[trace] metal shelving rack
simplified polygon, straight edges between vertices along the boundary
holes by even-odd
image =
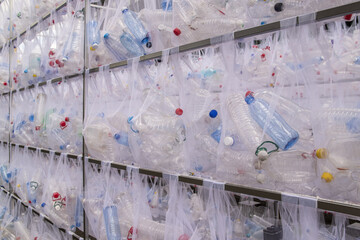
[[[292,18],[274,22],[267,24],[238,31],[232,33],[182,45],[169,49],[170,54],[174,54],[203,48],[226,41],[237,40],[273,32],[300,25],[323,21],[353,13],[360,13],[360,1],[320,11],[302,16],[297,16]],[[281,201],[284,194],[288,196],[286,193],[270,190],[251,187],[232,183],[218,182],[214,182],[221,188],[227,191],[237,194],[243,194],[276,201]],[[295,195],[291,194],[292,197],[311,199],[311,201],[316,201],[318,209],[336,212],[354,216],[360,217],[360,205],[301,195]],[[86,78],[87,74],[92,73],[99,72],[100,67],[87,69],[84,64],[82,73],[69,75],[52,79],[38,84],[17,89],[13,89],[1,95],[8,95],[11,100],[13,93],[36,87],[45,85],[49,82],[54,83],[82,75],[83,79],[83,119],[85,112],[86,88],[87,90]],[[135,166],[112,162],[111,167],[122,170],[133,169],[137,171],[141,174],[163,178],[171,174],[151,169],[136,167]],[[182,175],[175,175],[179,182],[187,183],[193,185],[202,186],[211,180],[197,177]],[[81,157],[84,166],[86,161],[96,164],[100,164],[105,161],[87,157],[86,148],[83,140],[83,149]],[[140,61],[144,61],[162,58],[162,51],[159,51],[140,57]],[[78,231],[77,239],[86,238],[84,239],[94,238],[88,235],[88,226],[86,222],[86,218],[84,213],[84,232]],[[112,69],[125,66],[133,59],[123,61],[110,64],[105,68]],[[30,26],[30,29],[34,28],[40,22],[51,16],[51,13],[48,13]],[[68,5],[65,1],[53,11],[57,11]],[[9,135],[9,141],[0,141],[0,143],[5,143],[11,146],[16,146],[17,144],[11,143]],[[67,154],[67,157],[79,159],[79,155]],[[48,153],[53,150],[40,148],[41,152]],[[37,151],[37,148],[33,146],[28,146],[29,150]],[[83,168],[83,180],[85,185],[85,168]],[[9,44],[16,40],[16,37],[9,40]],[[2,192],[8,192],[6,189],[2,188]],[[25,31],[18,35],[21,36],[27,32]],[[87,54],[84,50],[84,60]],[[55,152],[56,155],[60,155],[60,152]],[[294,24],[283,24],[289,22]],[[20,201],[15,195],[13,197]],[[84,21],[85,27],[86,30],[86,21]],[[24,148],[24,145],[17,146]],[[10,159],[10,151],[9,153],[9,161]]]

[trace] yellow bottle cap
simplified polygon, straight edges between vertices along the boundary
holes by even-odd
[[[328,172],[324,172],[321,177],[321,179],[323,179],[328,183],[332,181],[334,179],[332,174]]]
[[[34,79],[36,77],[38,76],[35,74],[33,74]]]
[[[17,187],[20,188],[20,184],[17,184]]]
[[[320,159],[324,159],[327,158],[328,154],[327,150],[324,148],[320,148],[316,150],[316,157]]]
[[[93,51],[97,50],[91,46],[90,45],[90,50]]]

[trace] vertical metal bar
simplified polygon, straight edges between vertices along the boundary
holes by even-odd
[[[11,131],[12,113],[11,109],[12,97],[12,88],[11,73],[12,52],[11,49],[12,51],[11,45],[12,47],[12,41],[9,40],[8,45],[9,56],[8,57],[9,65],[8,63],[9,69],[9,95],[8,93],[9,103],[8,109],[9,115],[9,121],[8,125],[9,129],[8,128],[9,133],[8,140],[8,152],[9,150],[8,161],[9,165],[10,165],[11,155],[11,146],[10,142],[11,138]],[[9,0],[9,24],[10,32],[9,39],[11,39],[13,34],[12,27],[12,25],[13,27],[12,20],[13,1]],[[12,191],[11,186],[9,183],[9,190]]]
[[[85,120],[85,111],[86,93],[87,95],[86,86],[86,76],[87,56],[86,52],[87,48],[86,49],[87,37],[87,28],[86,30],[88,15],[87,8],[89,3],[90,4],[88,0],[85,1],[84,18],[84,41],[83,45],[84,49],[83,48],[84,52],[83,56],[84,58],[83,64],[84,62],[83,71],[83,119],[83,123],[82,127],[84,128]],[[83,135],[82,138],[82,149],[83,177],[83,197],[85,197],[86,177],[85,156],[86,156],[85,147],[85,140]],[[86,216],[85,209],[83,209],[83,224],[84,238],[87,239],[89,238],[88,227],[88,222]]]

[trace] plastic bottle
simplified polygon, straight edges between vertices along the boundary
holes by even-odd
[[[359,149],[360,140],[357,138],[353,138],[337,139],[339,138],[330,140],[326,148],[320,148],[316,150],[316,154],[317,158],[324,159],[329,159],[333,163],[336,168],[343,170],[356,168],[360,166],[360,162],[358,161],[358,157],[360,153],[360,147]]]
[[[34,122],[35,126],[35,130],[39,131],[43,125],[44,115],[45,111],[45,107],[47,98],[47,95],[43,93],[41,93],[37,95],[36,99],[36,103],[35,118]]]
[[[240,138],[242,143],[244,143],[248,149],[255,150],[261,143],[262,138],[261,131],[260,127],[256,125],[250,115],[250,113],[246,103],[243,101],[243,97],[239,94],[236,94],[229,96],[227,100],[227,104],[228,110],[233,121],[237,129],[238,135]]]
[[[213,139],[217,142],[219,143],[220,141],[222,129],[222,126],[220,118],[218,115],[218,114],[217,110],[214,109],[209,112],[210,121],[208,129],[208,132]]]
[[[103,209],[103,211],[105,222],[106,231],[108,240],[120,240],[121,238],[120,226],[118,217],[117,208],[117,207],[113,205],[114,206],[108,206]]]
[[[132,58],[133,57],[141,56],[145,55],[145,51],[143,47],[139,44],[136,41],[132,36],[124,31],[122,35],[120,37],[120,41],[122,44],[126,49]]]
[[[258,225],[251,220],[250,219],[246,219],[245,221],[246,233],[247,237],[251,237],[252,236],[258,232],[263,230],[261,226]]]
[[[149,42],[150,38],[149,34],[141,22],[138,18],[136,14],[127,8],[123,8],[122,12],[123,16],[123,20],[126,25],[131,32],[139,43],[143,44],[147,44]]]
[[[7,183],[9,183],[11,174],[10,176],[9,176],[7,168],[7,166],[3,165],[0,167],[1,176],[4,182],[5,181]]]
[[[174,0],[173,5],[175,6],[174,9],[176,9],[176,12],[183,21],[188,25],[190,25],[193,21],[195,19],[198,17],[197,9],[193,1],[185,0]]]
[[[24,225],[21,221],[16,221],[13,223],[14,229],[16,233],[17,238],[23,239],[26,240],[30,240],[30,232]]]
[[[42,209],[47,216],[59,227],[68,228],[72,225],[70,223],[68,220],[68,216],[65,215],[61,209],[60,207],[59,210],[56,210],[53,206],[49,207],[49,205],[45,203],[42,203],[41,205]]]
[[[90,154],[100,159],[104,158],[108,158],[109,160],[113,160],[114,158],[114,153],[113,149],[112,144],[114,137],[115,136],[111,133],[111,129],[106,125],[102,123],[99,123],[95,124],[89,124],[89,125],[85,127],[83,134],[84,134],[85,142],[89,150]]]
[[[82,226],[83,220],[83,209],[82,200],[81,202],[82,197],[81,196],[77,196],[76,201],[75,218],[75,225],[78,229],[79,228]]]
[[[99,23],[95,20],[92,20],[88,22],[87,26],[88,42],[90,46],[90,50],[95,50],[97,49],[99,44],[100,44],[100,30],[98,24]]]
[[[26,183],[27,191],[27,195],[29,203],[34,204],[36,204],[37,200],[37,196],[39,185],[39,183],[34,181],[31,181]]]
[[[28,73],[31,75],[29,76],[35,78],[40,77],[41,71],[41,54],[37,53],[31,53],[29,56],[29,66]]]
[[[262,128],[266,127],[265,131],[275,142],[282,150],[287,150],[293,146],[297,142],[299,138],[299,134],[295,130],[289,126],[283,118],[274,110],[272,116],[269,115],[271,114],[269,104],[265,101],[261,99],[255,99],[250,91],[245,95],[245,100],[249,107],[250,113],[252,117]]]
[[[80,47],[82,46],[82,42],[81,42],[83,34],[82,35],[83,23],[83,18],[82,14],[77,14],[77,18],[76,16],[73,20],[73,31],[68,38],[64,46],[62,53],[62,61],[65,62],[75,57],[80,54]]]
[[[109,33],[106,33],[104,36],[104,43],[105,45],[108,49],[111,54],[115,57],[117,61],[122,61],[126,59],[127,59],[127,55],[125,51],[122,46],[121,42],[112,37]]]
[[[172,0],[162,0],[161,5],[162,9],[165,11],[172,11]]]

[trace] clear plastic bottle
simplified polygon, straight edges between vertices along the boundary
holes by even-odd
[[[122,46],[121,42],[112,37],[109,33],[106,33],[104,36],[104,43],[105,45],[111,53],[116,59],[118,61],[122,61],[128,58],[124,48]]]
[[[95,157],[101,159],[108,158],[108,159],[113,161],[114,159],[114,153],[112,143],[114,140],[114,136],[111,132],[111,130],[108,126],[103,123],[98,123],[94,124],[89,124],[89,125],[85,127],[83,134],[85,139],[86,144],[90,154]]]
[[[2,165],[0,168],[1,176],[4,182],[5,181],[7,183],[9,183],[10,179],[9,178],[7,167],[6,165]]]
[[[118,143],[125,146],[129,147],[128,137],[128,133],[126,132],[119,132],[115,134],[114,133],[114,138],[116,141]]]
[[[47,95],[43,93],[41,93],[37,95],[36,100],[36,108],[34,116],[35,117],[34,122],[35,126],[35,130],[39,131],[43,125],[44,116],[45,110],[46,101],[47,99]]]
[[[31,181],[26,183],[27,191],[27,197],[30,204],[34,204],[35,205],[37,201],[37,196],[39,188],[39,183],[35,181]]]
[[[18,239],[30,240],[30,232],[21,221],[17,220],[18,221],[13,222],[14,230],[16,233],[17,239],[20,238]]]
[[[184,22],[188,25],[190,25],[193,21],[195,19],[198,17],[197,9],[193,2],[189,0],[174,0],[173,3],[175,11]]]
[[[92,20],[88,22],[87,26],[88,42],[90,46],[90,50],[95,50],[97,49],[99,44],[100,44],[100,29],[96,20]]]
[[[131,32],[139,43],[143,44],[147,44],[149,42],[150,38],[148,31],[145,29],[141,21],[140,21],[135,13],[127,8],[124,8],[122,11],[123,16],[123,20],[126,25]]]
[[[68,219],[68,215],[67,217],[64,212],[60,207],[59,210],[57,210],[52,206],[47,205],[49,204],[43,203],[42,202],[41,207],[45,214],[47,216],[59,227],[69,229],[71,225]]]
[[[120,41],[126,50],[127,50],[131,57],[134,57],[141,56],[145,55],[145,51],[143,47],[135,41],[135,39],[129,34],[124,31],[122,35],[120,37]]]
[[[29,67],[28,72],[30,75],[30,77],[35,78],[40,77],[41,73],[41,54],[37,53],[31,53],[29,56]]]
[[[359,149],[360,140],[357,138],[353,138],[337,139],[339,138],[330,140],[326,148],[320,148],[316,150],[316,156],[321,159],[329,159],[333,163],[336,168],[344,170],[348,169],[352,169],[360,167],[360,162],[358,161],[358,157],[360,153],[360,147]]]
[[[104,218],[105,222],[106,231],[108,240],[121,240],[121,236],[120,227],[117,210],[117,207],[113,205],[112,206],[108,206],[103,209]]]
[[[248,149],[255,150],[261,143],[262,138],[261,134],[261,130],[254,122],[250,115],[249,110],[246,103],[244,102],[243,97],[239,94],[236,94],[229,96],[227,100],[227,104],[228,110],[233,121],[237,129],[241,141],[245,144]]]
[[[82,199],[81,195],[76,197],[76,201],[75,216],[75,225],[78,229],[79,228],[82,226],[83,220],[83,207],[82,202],[81,198]]]
[[[245,95],[245,100],[249,107],[250,113],[252,117],[262,128],[266,127],[265,131],[275,142],[282,150],[287,150],[293,146],[297,142],[299,138],[298,132],[291,128],[285,120],[274,110],[272,116],[271,114],[269,104],[265,101],[261,99],[255,99],[252,94],[252,92],[247,92],[246,97]]]
[[[83,37],[82,31],[84,23],[83,22],[83,18],[82,14],[77,13],[77,18],[76,16],[73,20],[73,31],[68,38],[64,46],[62,53],[62,61],[65,62],[73,58],[77,58],[75,57],[81,53],[80,49],[82,45],[82,35]]]
[[[247,237],[251,237],[256,234],[257,234],[257,232],[261,231],[262,233],[262,227],[255,223],[251,220],[250,219],[246,219],[245,222],[245,229],[246,235]]]

